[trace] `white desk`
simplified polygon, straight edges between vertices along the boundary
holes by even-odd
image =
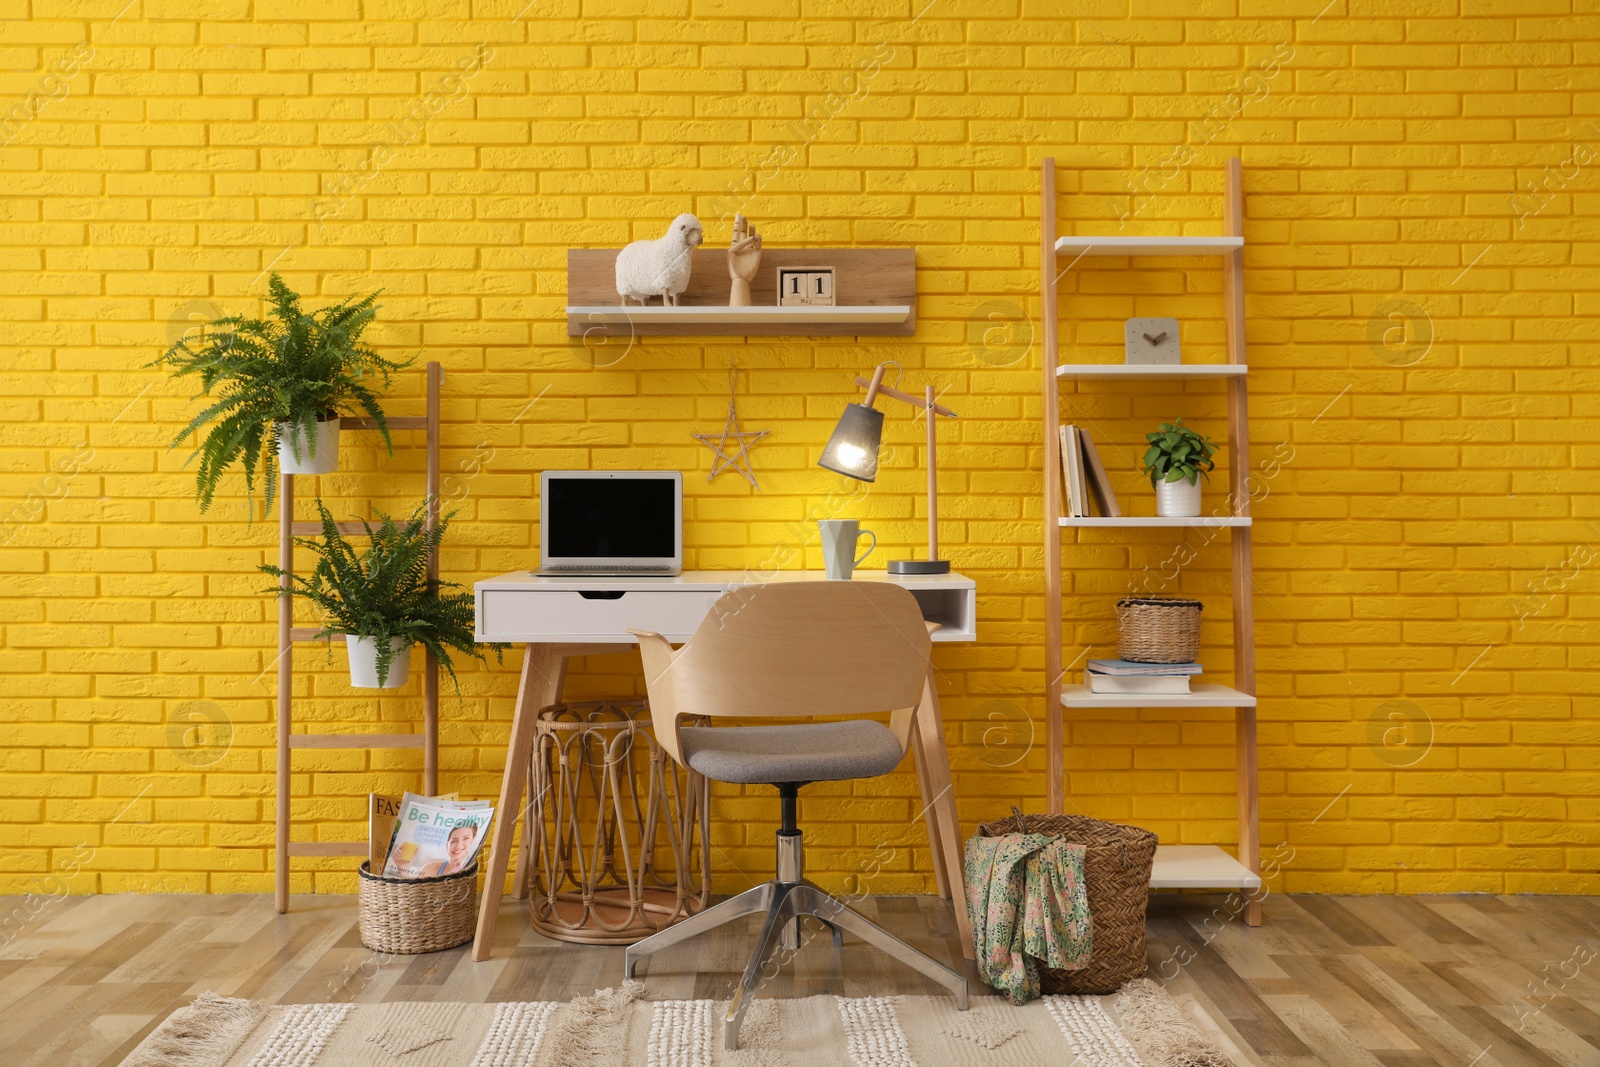
[[[635,643],[628,629],[653,630],[676,642],[687,641],[719,596],[739,587],[824,579],[819,571],[777,571],[763,575],[747,571],[687,571],[675,576],[648,577],[542,576],[527,572],[516,572],[475,583],[477,640],[487,642],[567,644],[591,644],[597,642]],[[856,571],[854,581],[894,582],[912,591],[927,619],[942,624],[933,635],[934,642],[970,642],[976,640],[976,582],[959,574],[889,576],[885,571]]]
[[[692,571],[669,577],[542,576],[520,571],[475,583],[477,640],[526,645],[472,958],[488,959],[514,840],[515,813],[522,807],[539,709],[561,701],[567,658],[622,651],[637,645],[628,629],[654,630],[675,642],[687,641],[721,595],[735,589],[779,582],[825,580],[820,571]],[[931,666],[911,738],[940,895],[952,903],[966,953],[971,957],[972,946],[962,874],[962,843],[954,799],[953,783]],[[941,624],[931,639],[940,643],[976,641],[976,584],[960,574],[891,576],[881,571],[856,571],[855,581],[892,581],[911,590],[927,619]],[[512,892],[517,899],[526,895],[526,856],[522,858]]]

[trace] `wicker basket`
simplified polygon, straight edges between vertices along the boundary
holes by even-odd
[[[477,865],[458,873],[433,878],[395,879],[372,875],[365,860],[359,867],[359,928],[361,944],[377,951],[394,954],[419,954],[453,948],[471,940],[475,933]]]
[[[1010,833],[1034,833],[1057,836],[1085,847],[1085,879],[1092,924],[1092,951],[1086,966],[1077,970],[1041,969],[1041,987],[1045,994],[1109,994],[1146,971],[1146,910],[1157,835],[1143,829],[1075,815],[1024,815],[1014,809],[1013,817],[981,824],[977,830],[981,836],[999,836]]]
[[[1189,663],[1199,658],[1202,603],[1195,600],[1168,598],[1125,598],[1117,602],[1118,624],[1118,656],[1127,661],[1155,663]]]

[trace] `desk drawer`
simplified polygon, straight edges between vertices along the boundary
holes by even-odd
[[[721,593],[714,590],[620,590],[606,594],[613,599],[590,598],[571,590],[483,590],[481,632],[486,641],[515,641],[544,640],[573,642],[600,637],[630,640],[628,629],[652,630],[683,640],[697,628]]]

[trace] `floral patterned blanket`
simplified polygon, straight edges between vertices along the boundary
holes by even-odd
[[[1014,1006],[1041,996],[1039,966],[1073,971],[1086,965],[1092,949],[1092,926],[1084,878],[1085,847],[1046,835],[1013,833],[995,837],[976,836],[967,840],[964,865],[968,910],[974,934],[976,963],[984,982],[1006,993]]]

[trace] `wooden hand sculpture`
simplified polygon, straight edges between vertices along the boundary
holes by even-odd
[[[758,270],[761,256],[762,240],[755,227],[741,214],[736,214],[733,233],[727,255],[731,280],[729,307],[751,307],[750,281]]]

